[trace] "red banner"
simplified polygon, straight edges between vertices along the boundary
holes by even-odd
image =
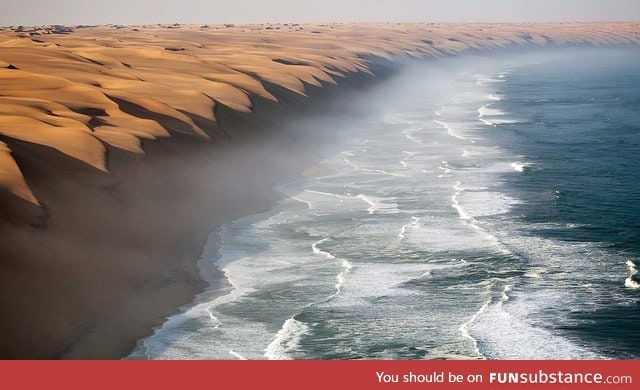
[[[640,361],[1,361],[0,366],[0,388],[5,389],[153,389],[230,389],[366,389],[428,388],[433,389],[586,389],[636,389],[640,383]]]

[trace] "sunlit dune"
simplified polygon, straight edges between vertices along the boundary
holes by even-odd
[[[142,141],[171,136],[172,132],[186,132],[198,137],[209,137],[212,130],[201,124],[216,122],[215,109],[219,104],[239,112],[251,112],[253,97],[278,100],[265,86],[265,81],[304,96],[307,85],[320,86],[324,83],[333,83],[352,72],[370,72],[370,61],[376,56],[390,59],[394,56],[429,57],[460,53],[473,49],[502,47],[512,45],[558,45],[579,44],[600,45],[638,43],[640,26],[633,23],[565,24],[472,25],[421,24],[254,25],[233,27],[215,26],[109,26],[73,28],[49,27],[0,30],[0,133],[3,137],[0,165],[0,187],[25,200],[37,204],[37,195],[32,193],[10,153],[13,139],[47,146],[103,171],[108,171],[107,146],[135,153],[144,153]],[[120,107],[124,101],[146,109],[148,115],[140,118],[129,114]],[[181,126],[173,126],[159,117],[173,119]]]

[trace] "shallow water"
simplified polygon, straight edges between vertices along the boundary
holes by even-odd
[[[221,249],[204,251],[201,267],[221,267],[232,286],[223,291],[206,291],[182,314],[172,317],[132,354],[137,358],[276,359],[544,359],[639,358],[640,291],[632,273],[640,254],[640,170],[636,169],[640,148],[640,56],[636,51],[604,50],[491,58],[467,57],[414,66],[361,101],[358,117],[340,124],[341,139],[325,151],[317,170],[324,173],[278,187],[284,198],[269,212],[228,223],[210,236]]]

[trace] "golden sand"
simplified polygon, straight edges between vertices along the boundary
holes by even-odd
[[[103,171],[108,171],[107,145],[133,153],[144,153],[141,141],[169,137],[174,132],[188,133],[196,137],[209,137],[207,123],[216,123],[215,109],[218,104],[240,112],[251,112],[253,96],[277,100],[264,86],[265,82],[280,86],[300,95],[305,95],[306,86],[333,82],[354,72],[370,72],[370,60],[374,57],[410,56],[419,58],[454,54],[481,48],[497,48],[512,45],[557,45],[582,44],[599,45],[640,43],[640,25],[636,23],[563,24],[372,24],[208,26],[112,26],[61,28],[48,27],[20,29],[5,28],[0,30],[0,133],[5,141],[0,141],[0,188],[34,204],[38,204],[38,198],[28,186],[18,164],[11,157],[12,139],[43,145]],[[124,101],[146,109],[150,115],[139,117],[124,112],[120,106]]]

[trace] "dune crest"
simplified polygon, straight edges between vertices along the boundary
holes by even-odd
[[[13,139],[46,146],[102,171],[108,171],[107,145],[134,153],[144,153],[142,141],[171,136],[172,132],[185,133],[209,139],[207,124],[216,124],[215,110],[218,104],[243,113],[252,112],[252,98],[278,99],[264,87],[268,82],[304,96],[307,85],[320,86],[324,83],[333,83],[351,73],[370,72],[368,57],[391,58],[395,56],[428,57],[461,53],[471,49],[504,47],[510,45],[627,44],[640,42],[640,28],[637,23],[563,24],[463,24],[372,24],[209,26],[110,26],[66,28],[54,27],[0,29],[0,133],[3,137],[0,165],[0,188],[37,205],[37,196],[31,192],[19,167],[10,155]],[[122,108],[123,102],[146,109],[147,117],[137,117],[126,113]]]

